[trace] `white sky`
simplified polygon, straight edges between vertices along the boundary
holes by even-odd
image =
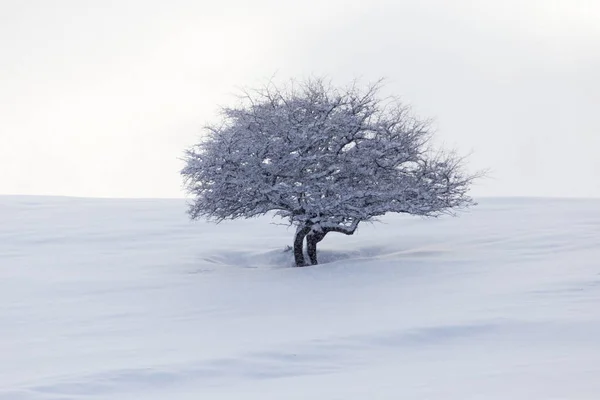
[[[470,164],[473,169],[490,168],[490,176],[474,187],[474,195],[600,197],[600,2],[596,0],[349,0],[263,1],[223,0],[215,3],[198,0],[0,0],[0,194],[41,194],[112,197],[182,197],[179,156],[198,137],[201,125],[213,119],[218,105],[230,102],[237,87],[255,85],[276,73],[277,79],[326,74],[339,84],[360,76],[366,81],[387,77],[387,90],[412,104],[420,115],[435,118],[438,139],[464,152],[473,151]]]

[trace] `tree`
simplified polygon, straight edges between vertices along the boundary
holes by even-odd
[[[188,208],[191,219],[203,217],[216,221],[259,216],[272,211],[296,227],[293,250],[296,266],[307,266],[303,249],[304,240],[310,264],[317,264],[317,245],[331,231],[352,236],[360,222],[372,221],[389,212],[433,217],[474,204],[467,192],[475,176],[463,172],[463,159],[454,154],[437,151],[430,144],[432,136],[427,122],[414,117],[407,106],[395,99],[380,99],[381,81],[362,89],[356,83],[347,88],[337,88],[321,79],[310,79],[305,82],[281,88],[271,83],[257,90],[245,91],[238,106],[223,108],[220,122],[205,127],[206,134],[199,143],[186,151],[182,173],[187,191],[195,198]]]

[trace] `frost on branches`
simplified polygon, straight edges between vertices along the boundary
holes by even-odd
[[[258,216],[273,211],[297,227],[293,247],[296,266],[307,266],[303,249],[304,241],[310,264],[317,264],[317,245],[330,231],[353,235],[360,222],[372,220],[389,212],[404,213],[423,216],[435,216],[471,205],[467,192],[474,177],[463,172],[462,159],[451,153],[436,152],[429,147],[430,134],[427,123],[411,116],[407,107],[394,100],[383,100],[378,97],[380,83],[361,90],[356,85],[343,89],[335,88],[317,79],[282,89],[270,84],[259,90],[245,93],[239,106],[222,109],[222,118],[219,123],[206,127],[206,134],[201,142],[186,151],[185,166],[182,171],[187,190],[194,198],[188,211],[192,219],[203,217],[217,221]]]

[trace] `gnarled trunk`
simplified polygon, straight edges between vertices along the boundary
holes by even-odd
[[[293,248],[295,263],[296,267],[302,267],[307,265],[304,258],[303,250],[303,246],[304,238],[310,233],[311,227],[307,225],[302,225],[297,228],[296,233],[294,239],[294,244]]]
[[[311,226],[309,229],[309,233],[306,235],[307,245],[307,252],[311,265],[318,265],[317,254],[317,244],[324,239],[325,236],[330,232],[337,232],[342,233],[346,235],[353,235],[360,221],[356,221],[350,226],[331,226],[319,229],[320,230],[313,230]]]
[[[310,261],[312,265],[318,265],[317,256],[317,244],[326,236],[327,232],[312,232],[306,236],[307,244],[307,253]]]
[[[318,265],[317,254],[317,244],[330,232],[337,232],[349,235],[353,235],[360,221],[353,222],[351,226],[328,226],[323,228],[315,229],[316,224],[313,224],[310,220],[298,226],[295,234],[293,250],[295,263],[296,267],[303,267],[309,265]],[[304,247],[303,243],[305,238],[307,243],[307,253],[309,258],[310,264],[307,264],[304,255]]]

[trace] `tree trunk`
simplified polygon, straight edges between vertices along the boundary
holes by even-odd
[[[317,245],[325,236],[327,232],[313,232],[306,236],[307,244],[307,251],[310,261],[312,265],[318,265],[317,256]]]
[[[317,254],[317,244],[330,232],[338,232],[347,235],[353,235],[360,221],[356,220],[350,227],[344,226],[328,227],[318,231],[313,231],[311,222],[307,222],[303,225],[298,226],[294,239],[294,244],[293,249],[296,267],[301,267],[309,265],[318,265]],[[307,264],[304,257],[303,244],[305,237],[307,242],[307,253],[311,264]]]
[[[309,227],[309,232],[306,236],[307,244],[307,252],[311,265],[318,265],[317,254],[317,244],[324,239],[325,236],[330,232],[337,232],[342,233],[346,235],[353,235],[360,221],[356,220],[350,227],[341,226],[335,227],[329,227],[322,229],[318,231],[312,231]]]
[[[306,241],[307,239],[307,252],[311,265],[316,265],[318,264],[317,257],[317,243],[312,235],[308,235]]]
[[[310,231],[310,226],[305,225],[298,227],[294,239],[294,244],[293,248],[295,263],[296,267],[302,267],[307,265],[305,262],[303,251],[303,245],[304,239]]]

